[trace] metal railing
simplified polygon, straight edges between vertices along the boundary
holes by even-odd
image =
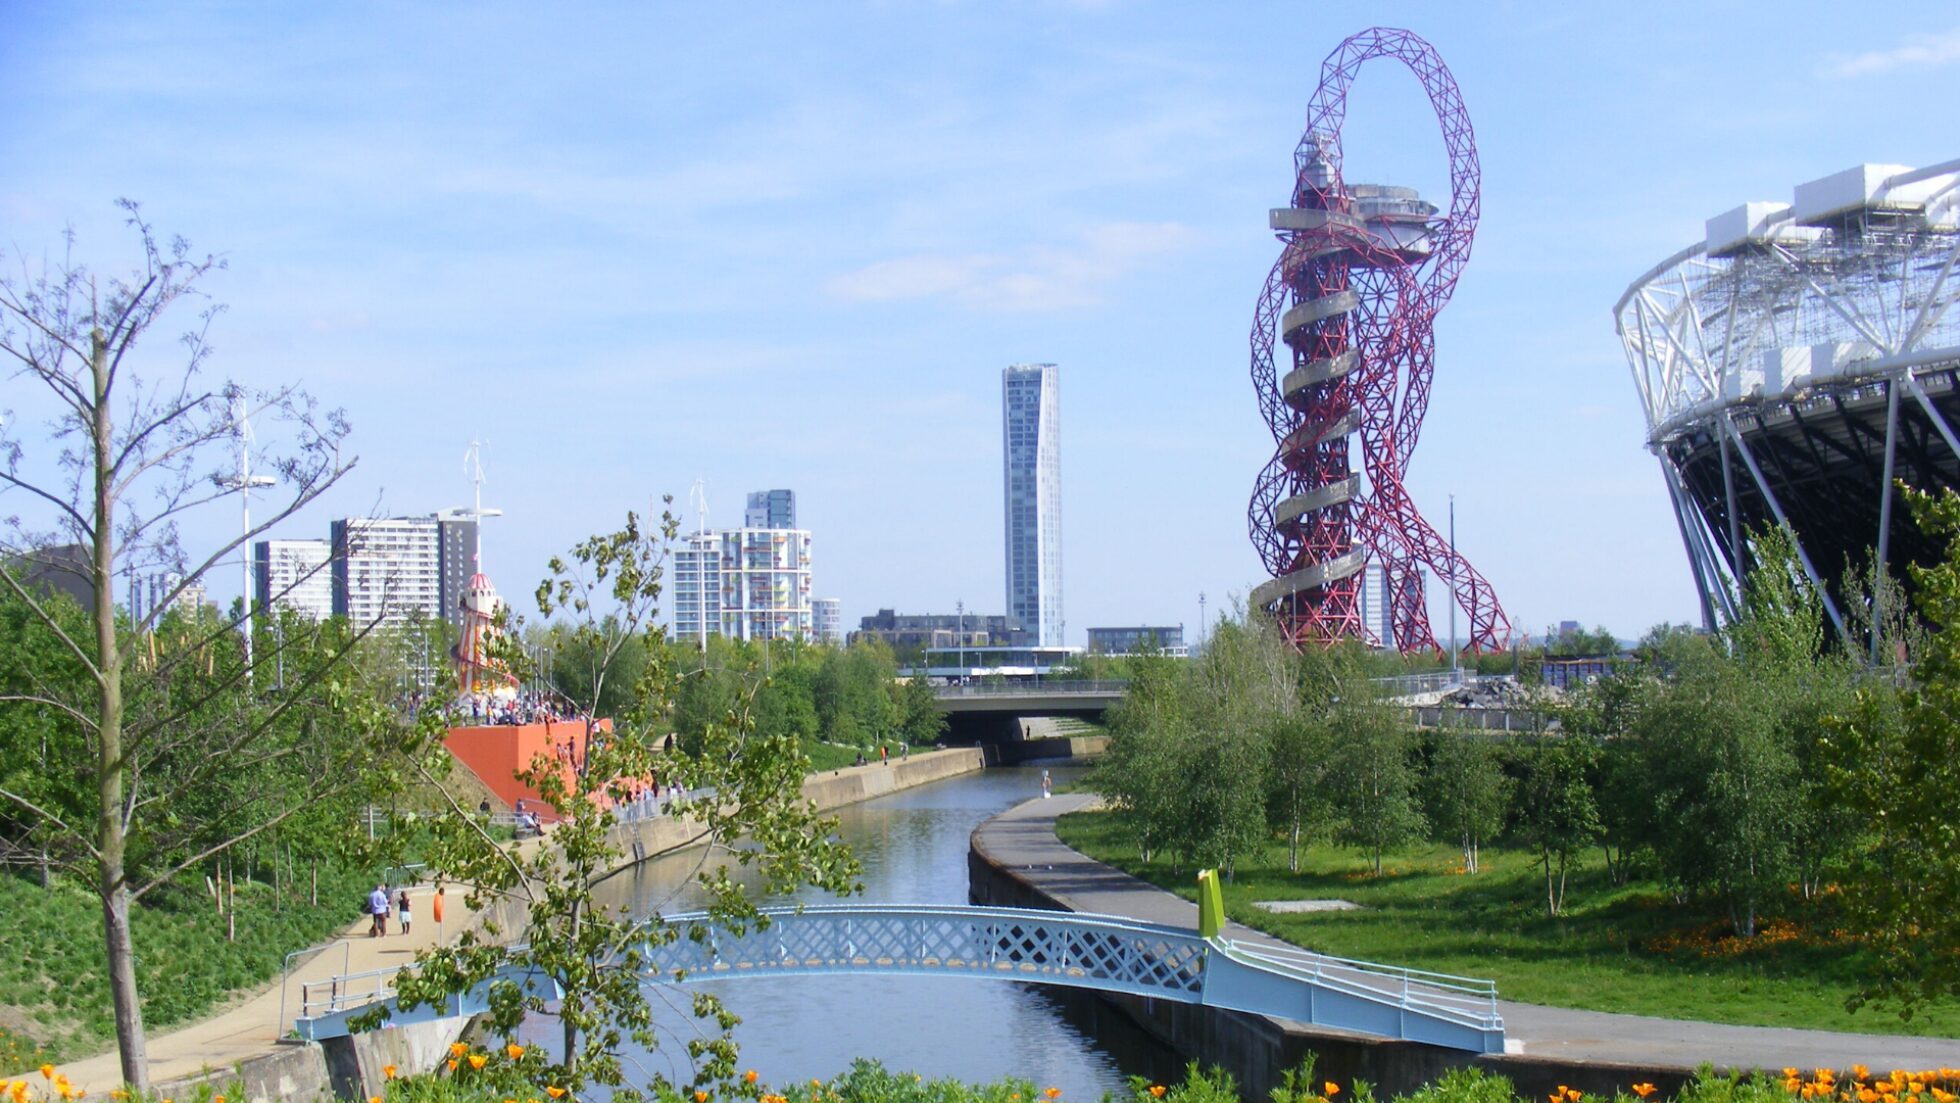
[[[855,973],[938,975],[1068,986],[1237,1010],[1488,1053],[1503,1051],[1503,1029],[1494,982],[1268,946],[1203,938],[1193,931],[1112,916],[990,907],[829,905],[762,910],[770,922],[733,931],[708,927],[706,913],[682,913],[663,919],[681,938],[646,938],[638,954],[644,983],[695,983],[758,977]],[[350,1011],[386,998],[399,967],[337,977],[304,986],[297,1031],[311,1040],[345,1033]],[[396,1013],[396,1024],[483,1009],[492,984],[514,984],[539,992],[551,983],[534,970],[511,964],[489,982],[436,1008]]]
[[[1529,708],[1491,707],[1463,707],[1428,705],[1407,707],[1411,723],[1416,727],[1449,730],[1466,730],[1520,734],[1534,734],[1547,732],[1552,717],[1544,710]]]
[[[1000,684],[975,683],[933,686],[934,692],[937,697],[970,697],[1052,695],[1070,695],[1075,694],[1101,696],[1120,695],[1126,692],[1129,684],[1128,680],[1087,680],[1047,679],[1040,681],[1019,681]]]
[[[392,995],[394,978],[407,966],[397,965],[357,973],[341,974],[323,980],[306,982],[301,984],[297,1019],[306,1020],[369,1005]]]
[[[1404,1008],[1417,1009],[1479,1029],[1502,1030],[1496,983],[1489,980],[1325,955],[1292,947],[1244,943],[1220,939],[1222,949],[1278,972],[1293,974],[1320,986],[1347,989],[1358,994],[1389,999]]]

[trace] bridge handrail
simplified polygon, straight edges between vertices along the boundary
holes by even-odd
[[[1201,941],[1194,929],[1152,923],[1122,916],[1037,909],[939,904],[890,904],[884,905],[812,904],[802,906],[788,905],[759,908],[757,913],[771,919],[804,916],[840,916],[859,915],[876,918],[916,916],[965,920],[988,919],[1068,924],[1077,921],[1144,934]],[[701,910],[664,915],[660,920],[670,927],[709,922],[709,913]],[[653,921],[648,920],[640,926],[650,925]]]
[[[1037,682],[1026,681],[1003,684],[981,684],[975,683],[939,685],[933,687],[935,695],[945,697],[1024,696],[1058,694],[1107,695],[1125,693],[1130,683],[1126,680],[1090,680],[1050,679]]]
[[[1282,956],[1242,944],[1220,940],[1219,948],[1226,956],[1282,973],[1294,975],[1319,986],[1373,1001],[1427,1013],[1482,1030],[1502,1030],[1503,1021],[1498,1009],[1495,982],[1345,959],[1331,958],[1304,952]],[[1365,980],[1390,981],[1386,987],[1361,982]]]
[[[355,973],[338,974],[323,980],[302,982],[297,1018],[312,1018],[372,1003],[385,998],[392,986],[391,981],[408,965],[393,965]],[[313,993],[322,987],[328,991],[326,997],[316,1003]],[[372,984],[359,984],[368,981]]]
[[[1433,987],[1456,990],[1477,996],[1494,996],[1497,990],[1495,981],[1484,978],[1476,978],[1322,954],[1290,946],[1282,947],[1220,939],[1225,946],[1243,955],[1294,968],[1303,963],[1336,965],[1369,974],[1404,978]]]
[[[812,920],[802,929],[791,923],[780,940],[759,922],[699,935],[708,912],[682,912],[646,921],[690,930],[690,937],[647,945],[644,982],[672,976],[682,982],[773,974],[780,966],[916,971],[964,970],[976,978],[1070,984],[1289,1017],[1304,1009],[1314,1023],[1373,1023],[1361,1029],[1482,1052],[1501,1051],[1503,1028],[1493,981],[1320,954],[1285,946],[1257,945],[1201,936],[1196,930],[1116,916],[1037,909],[935,905],[812,904],[759,908],[758,916],[774,921]],[[402,965],[306,983],[295,1028],[303,1038],[343,1035],[354,1009],[385,999]],[[1304,1006],[1259,986],[1280,978],[1400,1013],[1386,1029],[1379,1018],[1320,1019],[1310,997]],[[436,1008],[410,1014],[461,1015],[488,999],[481,986]],[[517,983],[527,991],[540,991],[537,971],[506,964],[491,983]]]

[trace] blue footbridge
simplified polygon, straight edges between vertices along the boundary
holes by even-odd
[[[1503,1053],[1504,1029],[1493,982],[1327,956],[1296,949],[1240,943],[1220,937],[1224,917],[1214,877],[1201,885],[1201,920],[1198,932],[1115,917],[1054,911],[958,906],[848,905],[764,909],[767,919],[738,933],[712,927],[703,913],[666,916],[680,938],[650,941],[642,949],[646,983],[683,985],[766,977],[818,977],[847,974],[960,977],[972,980],[1052,985],[1249,1012],[1320,1026],[1482,1053]],[[390,1022],[402,1024],[487,1010],[490,989],[501,982],[549,995],[550,980],[514,965],[484,984],[439,1005],[402,1010],[391,997],[393,969],[308,984],[294,1028],[302,1039],[318,1040],[349,1034],[348,1020],[385,1002]]]

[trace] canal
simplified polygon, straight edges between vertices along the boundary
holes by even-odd
[[[1063,1090],[1063,1102],[1088,1103],[1108,1092],[1124,1092],[1131,1074],[1158,1080],[1178,1074],[1183,1062],[1090,994],[997,981],[901,976],[761,978],[704,985],[744,1020],[736,1032],[743,1068],[756,1068],[765,1081],[780,1085],[832,1078],[859,1056],[880,1059],[891,1070],[977,1081],[1013,1076]],[[839,809],[840,832],[862,862],[864,891],[849,902],[966,904],[968,836],[981,821],[1040,792],[1040,766],[989,769]],[[701,859],[697,852],[658,859],[612,881],[640,909],[684,910],[695,903],[686,886]],[[662,1044],[655,1052],[632,1052],[627,1066],[686,1080],[686,1043],[699,1029],[687,1011],[689,989],[654,989]],[[526,1032],[539,1044],[555,1047],[555,1029],[542,1023]],[[1078,768],[1050,767],[1058,785],[1079,772]],[[805,900],[829,902],[830,897],[812,892]]]

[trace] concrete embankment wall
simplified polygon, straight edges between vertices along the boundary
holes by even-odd
[[[472,1019],[462,1016],[388,1028],[313,1044],[282,1043],[277,1049],[227,1069],[155,1084],[153,1094],[160,1098],[191,1096],[199,1085],[208,1084],[220,1092],[235,1084],[243,1085],[245,1100],[358,1100],[381,1094],[387,1078],[383,1070],[391,1065],[407,1072],[432,1070],[450,1055],[449,1046],[462,1037]]]
[[[1479,1055],[1415,1043],[1343,1032],[1318,1030],[1267,1016],[1111,993],[1097,995],[1126,1014],[1148,1032],[1184,1056],[1231,1072],[1246,1100],[1265,1100],[1287,1070],[1298,1068],[1310,1053],[1316,1056],[1316,1078],[1348,1083],[1358,1076],[1373,1084],[1378,1098],[1414,1091],[1452,1068],[1474,1065],[1512,1079],[1523,1098],[1543,1098],[1560,1084],[1609,1098],[1636,1081],[1652,1081],[1669,1096],[1688,1078],[1683,1069],[1565,1061],[1519,1055]],[[973,834],[968,863],[971,900],[980,905],[1064,911],[1074,910],[1026,874],[993,857],[984,847],[984,825]]]

